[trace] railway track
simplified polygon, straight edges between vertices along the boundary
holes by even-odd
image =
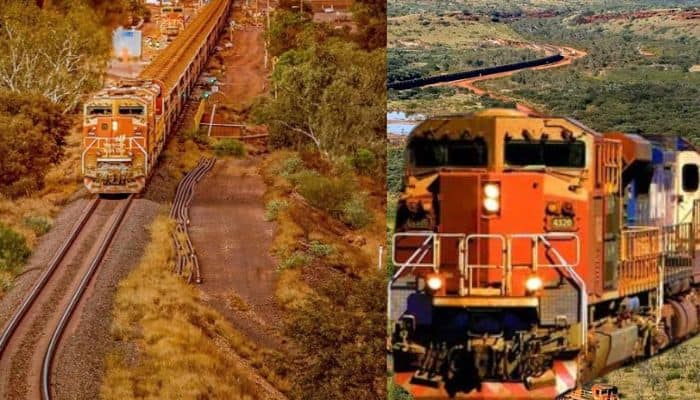
[[[176,229],[173,235],[173,241],[175,245],[177,257],[175,268],[175,272],[180,275],[184,273],[188,274],[187,280],[191,283],[194,280],[197,284],[202,282],[200,266],[196,255],[195,250],[190,238],[188,229],[189,221],[189,207],[194,194],[194,188],[197,183],[215,164],[215,158],[206,159],[202,158],[196,167],[183,178],[178,185],[170,215],[176,222]]]
[[[130,207],[133,195],[123,199],[114,200],[95,198],[90,201],[67,237],[18,308],[3,328],[0,338],[0,380],[0,398],[5,399],[23,398],[48,400],[53,398],[51,377],[54,359],[61,344],[61,339],[80,305],[82,299]]]

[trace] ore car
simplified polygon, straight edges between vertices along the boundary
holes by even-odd
[[[492,109],[471,114],[430,118],[414,128],[407,141],[404,189],[399,202],[393,246],[395,273],[389,285],[389,318],[392,324],[391,347],[395,381],[417,398],[518,399],[553,399],[635,358],[649,356],[698,332],[698,310],[695,290],[700,270],[695,254],[699,215],[698,189],[700,157],[692,145],[680,138],[648,137],[618,133],[602,134],[568,117],[532,116],[513,110]]]

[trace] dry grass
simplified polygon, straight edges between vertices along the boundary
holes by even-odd
[[[700,358],[693,356],[700,352],[700,336],[697,336],[648,360],[618,369],[601,378],[601,380],[618,386],[625,399],[644,400],[681,400],[697,398],[697,394],[700,389]]]
[[[268,397],[248,371],[237,360],[240,356],[253,366],[262,365],[262,354],[242,336],[231,328],[222,316],[203,304],[200,291],[172,273],[174,254],[170,238],[174,223],[165,216],[158,216],[151,227],[151,240],[140,263],[120,284],[116,295],[111,332],[115,340],[133,345],[137,354],[129,355],[117,352],[107,355],[105,376],[101,388],[101,399],[262,399]],[[276,386],[285,389],[288,385],[272,371],[266,369],[260,373]]]

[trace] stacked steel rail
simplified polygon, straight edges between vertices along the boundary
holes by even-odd
[[[194,195],[194,190],[196,185],[203,176],[215,165],[215,158],[206,159],[202,158],[196,167],[183,178],[178,185],[176,190],[176,194],[170,214],[170,217],[176,221],[176,228],[172,236],[176,251],[176,255],[175,272],[179,275],[187,274],[187,280],[190,284],[194,278],[195,283],[202,283],[200,266],[195,251],[194,247],[189,236],[188,226],[189,224],[189,207]]]

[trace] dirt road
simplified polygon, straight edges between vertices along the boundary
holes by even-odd
[[[451,82],[437,85],[446,85],[459,87],[467,89],[480,96],[487,95],[495,99],[506,101],[513,101],[508,97],[495,92],[488,91],[480,88],[475,85],[478,82],[488,80],[497,79],[512,75],[523,70],[523,69],[511,71],[461,80]],[[569,65],[575,60],[583,57],[587,55],[585,51],[574,49],[570,47],[557,47],[545,44],[544,48],[549,49],[556,49],[564,58],[559,62],[528,68],[535,70],[542,70],[561,67]],[[521,103],[516,103],[516,108],[520,111],[530,114],[539,114],[539,112],[528,105]],[[556,53],[550,50],[548,53]]]
[[[247,104],[254,98],[266,90],[266,78],[267,72],[264,66],[264,57],[265,49],[262,28],[250,25],[233,31],[233,47],[220,52],[223,61],[227,68],[223,79],[219,84],[224,103]],[[233,17],[238,21],[242,19],[241,11],[236,10]],[[224,35],[224,39],[228,41],[230,35]]]
[[[249,158],[244,160],[221,159],[199,184],[190,209],[191,222],[190,234],[198,255],[202,271],[203,283],[200,287],[205,294],[207,302],[229,319],[233,326],[259,345],[280,350],[286,341],[280,336],[281,320],[274,298],[276,283],[276,263],[269,254],[273,236],[274,224],[264,221],[264,202],[263,197],[266,187],[257,170],[258,158]],[[228,109],[241,111],[217,112],[215,122],[246,122],[245,107],[266,90],[267,72],[264,66],[264,51],[263,30],[246,20],[244,10],[237,9],[234,14],[237,25],[243,27],[233,32],[233,48],[218,53],[224,61],[225,71],[220,84],[221,94],[213,98],[217,103],[229,105]],[[226,42],[230,39],[226,34],[221,41]]]

